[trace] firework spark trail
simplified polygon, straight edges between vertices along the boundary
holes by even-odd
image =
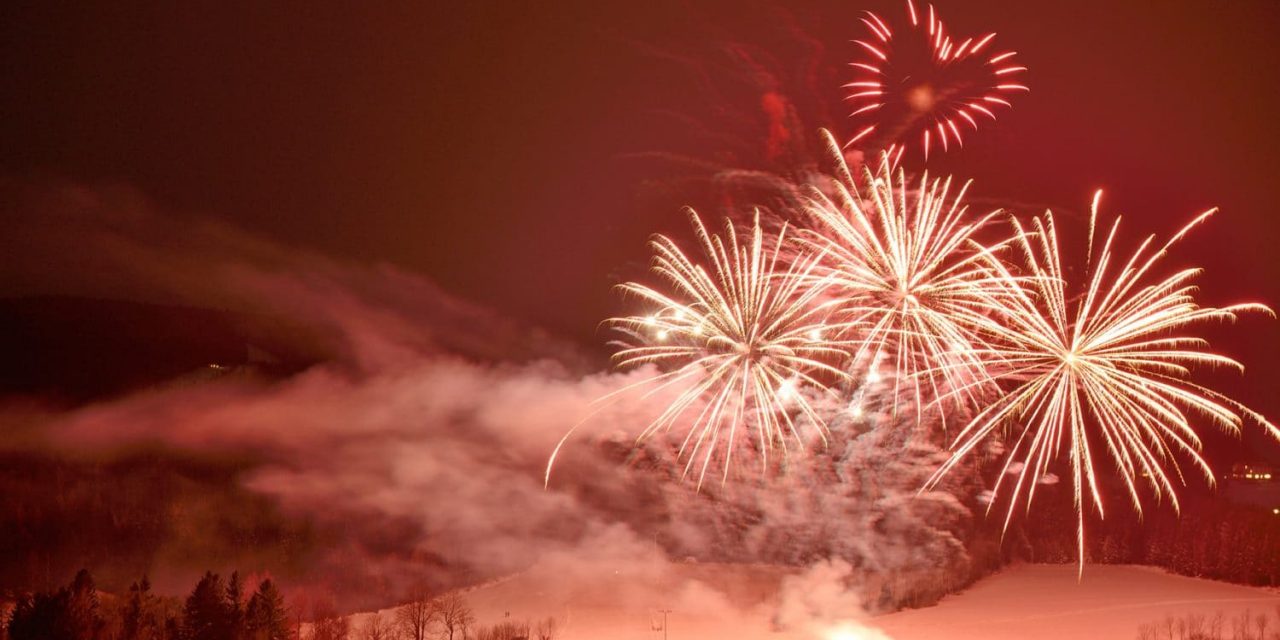
[[[832,395],[826,383],[846,375],[839,365],[848,354],[842,343],[828,335],[825,321],[832,305],[818,300],[826,287],[813,276],[820,255],[801,256],[782,265],[783,245],[788,242],[786,227],[767,241],[757,214],[749,235],[741,239],[730,220],[720,236],[709,232],[695,213],[690,218],[708,263],[704,265],[687,256],[672,239],[658,235],[652,243],[655,254],[653,272],[670,284],[670,292],[637,283],[623,284],[622,290],[656,307],[649,315],[614,318],[606,322],[626,336],[614,360],[619,367],[651,363],[663,368],[665,372],[614,394],[649,386],[648,395],[673,386],[679,391],[674,401],[640,433],[639,441],[671,428],[688,426],[679,450],[687,475],[699,461],[698,482],[700,486],[719,450],[723,449],[723,480],[727,478],[735,448],[749,444],[760,453],[762,465],[767,468],[769,451],[778,446],[786,453],[788,440],[805,443],[801,430],[809,429],[825,442],[826,423],[806,395],[807,389]],[[740,442],[743,434],[754,431],[754,441]]]
[[[963,202],[968,183],[953,191],[952,178],[932,179],[923,175],[917,189],[909,189],[905,172],[893,169],[893,160],[884,153],[878,172],[865,171],[865,188],[860,190],[836,153],[839,176],[831,197],[815,191],[806,208],[819,227],[805,232],[801,241],[824,256],[817,274],[829,282],[844,329],[854,347],[854,363],[873,361],[871,376],[877,376],[873,363],[884,357],[894,362],[895,395],[904,381],[912,388],[918,417],[926,395],[934,397],[962,387],[972,401],[984,381],[991,382],[978,349],[984,343],[976,328],[1004,304],[1006,273],[992,266],[1003,243],[985,247],[974,238],[1000,210],[972,217]]]
[[[870,10],[861,20],[871,34],[865,39],[855,41],[864,56],[850,65],[859,75],[844,86],[849,92],[847,99],[855,107],[850,117],[874,117],[876,121],[859,129],[847,145],[855,145],[880,130],[885,141],[881,148],[896,148],[899,157],[903,148],[897,145],[904,137],[918,133],[924,158],[939,144],[945,153],[952,144],[963,146],[965,128],[978,130],[980,118],[996,119],[996,110],[1011,106],[1010,94],[1028,91],[1028,87],[1018,79],[1027,69],[1013,62],[1016,52],[991,53],[988,49],[996,34],[955,42],[931,5],[919,12],[912,0],[907,0],[908,24],[894,27]]]
[[[1007,476],[1017,475],[1004,524],[1006,530],[1020,501],[1029,511],[1037,485],[1046,478],[1050,465],[1067,449],[1078,519],[1077,543],[1082,571],[1084,556],[1084,510],[1088,501],[1105,516],[1099,484],[1099,457],[1109,456],[1137,513],[1143,512],[1139,488],[1144,482],[1157,497],[1168,496],[1176,511],[1178,504],[1174,481],[1185,482],[1175,453],[1186,455],[1212,485],[1214,476],[1203,456],[1195,418],[1203,418],[1229,433],[1239,433],[1246,417],[1280,440],[1280,430],[1262,416],[1230,398],[1188,380],[1192,366],[1221,366],[1244,370],[1236,360],[1206,351],[1207,342],[1183,331],[1207,320],[1235,320],[1237,312],[1270,310],[1260,304],[1239,304],[1221,308],[1201,307],[1195,302],[1193,281],[1201,269],[1189,268],[1157,280],[1150,273],[1170,247],[1217,210],[1205,211],[1156,250],[1154,236],[1149,236],[1124,263],[1113,249],[1120,218],[1112,224],[1098,252],[1093,251],[1100,191],[1092,203],[1084,290],[1073,297],[1064,276],[1058,239],[1051,211],[1026,228],[1013,220],[1017,241],[1031,276],[1008,280],[1009,302],[1004,312],[986,319],[982,326],[998,346],[978,349],[982,356],[1000,361],[1005,369],[997,375],[1012,387],[996,397],[956,435],[953,456],[937,470],[926,487],[934,486],[962,459],[1006,424],[1018,432],[994,490],[997,496]]]

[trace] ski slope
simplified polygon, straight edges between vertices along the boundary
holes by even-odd
[[[559,630],[555,640],[715,640],[1136,640],[1138,627],[1171,616],[1224,614],[1228,619],[1245,612],[1280,614],[1280,592],[1174,575],[1151,567],[1088,565],[1079,581],[1075,565],[1016,565],[987,578],[934,606],[868,618],[829,573],[816,572],[807,579],[795,570],[775,567],[713,564],[655,564],[637,561],[609,568],[598,565],[541,565],[523,573],[464,592],[480,624],[557,618]],[[355,630],[362,626],[363,614],[354,620]]]

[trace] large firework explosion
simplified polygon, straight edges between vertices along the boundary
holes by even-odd
[[[970,400],[989,376],[977,349],[984,341],[974,327],[1004,303],[1003,273],[992,266],[994,248],[979,243],[976,236],[1000,210],[972,217],[963,201],[970,183],[956,185],[951,177],[931,179],[926,173],[911,187],[903,170],[895,170],[887,153],[882,156],[879,171],[864,170],[864,186],[860,189],[833,145],[838,178],[830,196],[816,190],[805,209],[817,224],[801,240],[823,256],[820,275],[830,282],[849,341],[856,346],[853,362],[873,363],[869,376],[880,376],[873,364],[886,360],[893,366],[895,394],[903,383],[910,388],[917,411],[925,405],[927,395],[935,396],[954,388],[964,389]]]
[[[1161,277],[1155,270],[1168,249],[1213,212],[1204,213],[1159,248],[1150,237],[1123,264],[1115,249],[1118,220],[1094,253],[1098,198],[1092,207],[1083,286],[1068,281],[1052,213],[1032,220],[1029,227],[1013,219],[1012,234],[990,240],[990,222],[1000,211],[972,216],[963,202],[969,185],[949,178],[909,177],[901,162],[904,136],[919,132],[923,155],[962,144],[961,130],[1008,103],[1005,94],[1024,91],[1012,53],[990,52],[993,35],[957,40],[947,34],[932,5],[923,11],[907,0],[908,25],[894,26],[870,12],[863,20],[873,37],[856,43],[869,57],[852,65],[868,76],[849,84],[857,118],[873,119],[851,140],[881,151],[878,169],[854,178],[835,139],[827,135],[836,174],[786,188],[791,194],[810,193],[791,201],[790,224],[774,235],[763,231],[757,214],[746,234],[728,222],[722,235],[709,234],[696,215],[692,220],[707,262],[690,259],[670,238],[656,238],[654,270],[666,287],[628,283],[621,288],[647,306],[642,314],[608,321],[625,335],[618,365],[652,364],[659,371],[649,380],[625,389],[674,390],[674,401],[638,433],[640,441],[668,430],[680,433],[677,458],[702,482],[718,457],[725,482],[736,453],[755,454],[767,470],[770,452],[792,443],[825,442],[833,410],[857,414],[885,359],[892,363],[895,426],[902,385],[910,390],[917,431],[947,424],[925,411],[956,403],[974,412],[951,438],[951,453],[925,485],[932,488],[982,443],[1007,440],[1007,458],[993,492],[1012,482],[1005,528],[1019,505],[1030,508],[1037,486],[1049,483],[1065,452],[1079,518],[1077,540],[1083,564],[1085,509],[1104,510],[1099,480],[1105,460],[1115,468],[1135,509],[1142,511],[1142,487],[1177,506],[1177,485],[1184,483],[1180,459],[1190,461],[1212,483],[1213,473],[1199,451],[1204,423],[1237,434],[1248,420],[1280,440],[1280,431],[1264,417],[1189,378],[1194,366],[1243,367],[1232,359],[1212,353],[1192,329],[1205,321],[1234,320],[1238,312],[1266,309],[1258,304],[1200,307],[1191,284],[1196,268]],[[838,403],[813,402],[818,396],[837,396]]]
[[[1078,523],[1079,558],[1084,559],[1084,511],[1089,503],[1104,513],[1098,482],[1101,455],[1109,456],[1137,512],[1142,511],[1141,484],[1178,508],[1176,483],[1182,483],[1179,455],[1191,461],[1212,484],[1215,475],[1200,454],[1201,441],[1196,428],[1201,419],[1237,435],[1247,417],[1280,439],[1280,430],[1260,415],[1221,394],[1187,379],[1193,366],[1244,368],[1236,360],[1206,351],[1207,343],[1189,330],[1208,321],[1234,321],[1239,312],[1270,310],[1260,304],[1239,304],[1221,308],[1202,307],[1195,301],[1193,280],[1201,270],[1192,267],[1161,277],[1152,274],[1170,247],[1217,210],[1202,213],[1159,248],[1150,235],[1126,261],[1114,249],[1120,219],[1112,224],[1100,249],[1094,256],[1094,232],[1101,195],[1099,191],[1092,203],[1084,287],[1068,280],[1063,265],[1057,230],[1052,213],[1034,219],[1029,229],[1014,220],[1016,244],[1021,248],[1028,277],[1006,279],[1010,295],[999,313],[979,318],[984,332],[994,336],[987,347],[977,348],[981,358],[999,368],[1005,388],[957,434],[952,458],[937,470],[933,482],[1002,427],[1012,432],[1012,444],[995,490],[998,494],[1007,476],[1016,475],[1005,523],[1006,528],[1019,502],[1030,506],[1037,486],[1064,450],[1069,459]]]
[[[813,279],[820,254],[804,256],[781,265],[782,248],[788,239],[785,226],[775,237],[765,238],[758,215],[743,239],[729,220],[722,235],[710,234],[696,213],[690,215],[707,262],[690,259],[672,239],[658,235],[651,244],[656,254],[652,271],[670,285],[670,293],[640,283],[626,283],[621,288],[627,294],[641,299],[652,308],[646,315],[614,318],[607,323],[625,336],[615,359],[620,367],[653,363],[669,369],[643,384],[655,390],[673,386],[680,390],[674,402],[640,434],[640,440],[678,426],[686,431],[678,452],[686,461],[685,474],[696,468],[700,485],[717,455],[722,455],[726,479],[735,448],[744,446],[759,452],[763,463],[775,447],[786,453],[789,441],[804,444],[803,430],[825,439],[826,423],[807,398],[809,392],[830,393],[827,382],[846,375],[838,366],[845,354],[844,345],[831,339],[826,327],[832,304],[818,302],[826,287]]]

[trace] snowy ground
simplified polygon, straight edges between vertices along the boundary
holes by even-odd
[[[738,640],[761,638],[786,638],[790,636],[770,633],[768,618],[772,603],[787,572],[781,569],[718,565],[671,565],[655,568],[632,566],[599,575],[566,574],[563,568],[542,567],[505,582],[469,593],[467,598],[482,623],[499,622],[508,615],[514,620],[536,620],[552,616],[557,618],[563,631],[557,640],[650,640],[662,637],[663,609],[667,609],[668,638],[731,638]]]
[[[1075,565],[1025,565],[1013,567],[978,583],[962,593],[946,598],[938,606],[886,615],[874,619],[875,625],[897,640],[988,640],[1061,639],[1134,640],[1138,626],[1155,622],[1169,615],[1212,614],[1220,611],[1230,617],[1244,611],[1274,613],[1280,604],[1279,592],[1173,575],[1151,567],[1086,565],[1083,581],[1077,582]]]
[[[557,618],[561,627],[557,640],[655,640],[663,637],[661,610],[667,609],[668,639],[789,640],[1051,640],[1059,639],[1134,640],[1139,626],[1173,616],[1276,612],[1280,604],[1279,592],[1171,575],[1159,569],[1134,566],[1087,566],[1083,581],[1078,583],[1075,565],[1026,565],[1012,567],[932,606],[868,619],[858,614],[855,602],[843,602],[832,571],[810,572],[807,577],[779,568],[732,565],[653,565],[638,563],[608,571],[583,572],[545,566],[465,594],[481,623]],[[777,630],[779,599],[787,601],[789,629]]]

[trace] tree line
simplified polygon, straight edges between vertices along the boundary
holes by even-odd
[[[1157,511],[1142,521],[1123,516],[1089,522],[1087,556],[1089,561],[1110,564],[1141,564],[1162,567],[1179,574],[1263,587],[1280,587],[1280,515],[1270,509],[1234,504],[1221,500],[1201,499],[1184,504],[1181,514]],[[1035,562],[1074,562],[1076,551],[1075,529],[1065,509],[1042,509],[1039,517],[1023,525],[1024,535],[1018,535],[1009,546],[1014,557]]]
[[[1201,614],[1188,614],[1180,617],[1168,616],[1161,620],[1139,626],[1136,640],[1280,640],[1280,607],[1276,607],[1274,617],[1265,611],[1255,614],[1248,609],[1233,616],[1226,616],[1220,611],[1212,616]]]
[[[394,611],[388,620],[379,613],[370,614],[360,628],[353,634],[346,620],[336,617],[317,619],[315,631],[310,640],[556,640],[559,627],[557,619],[548,617],[536,622],[505,620],[491,625],[479,625],[473,611],[459,592],[452,592],[436,596],[425,590],[419,589],[412,592],[409,600]]]
[[[3,628],[5,640],[293,640],[283,596],[271,579],[262,580],[251,593],[247,593],[238,572],[225,581],[217,574],[207,571],[184,601],[155,595],[146,577],[132,584],[125,596],[102,598],[89,571],[80,570],[69,585],[52,591],[29,594],[18,599]]]
[[[7,616],[0,608],[0,640],[555,640],[559,626],[555,618],[546,618],[535,623],[506,620],[492,625],[480,625],[464,597],[455,591],[438,596],[425,589],[413,589],[407,601],[388,614],[365,614],[362,624],[354,625],[350,616],[340,615],[330,602],[321,602],[310,608],[309,623],[303,623],[301,614],[287,607],[282,593],[270,579],[262,580],[250,593],[237,571],[224,580],[218,573],[206,572],[185,599],[156,595],[145,577],[131,585],[127,594],[119,597],[99,592],[89,571],[81,569],[67,587],[21,596]]]

